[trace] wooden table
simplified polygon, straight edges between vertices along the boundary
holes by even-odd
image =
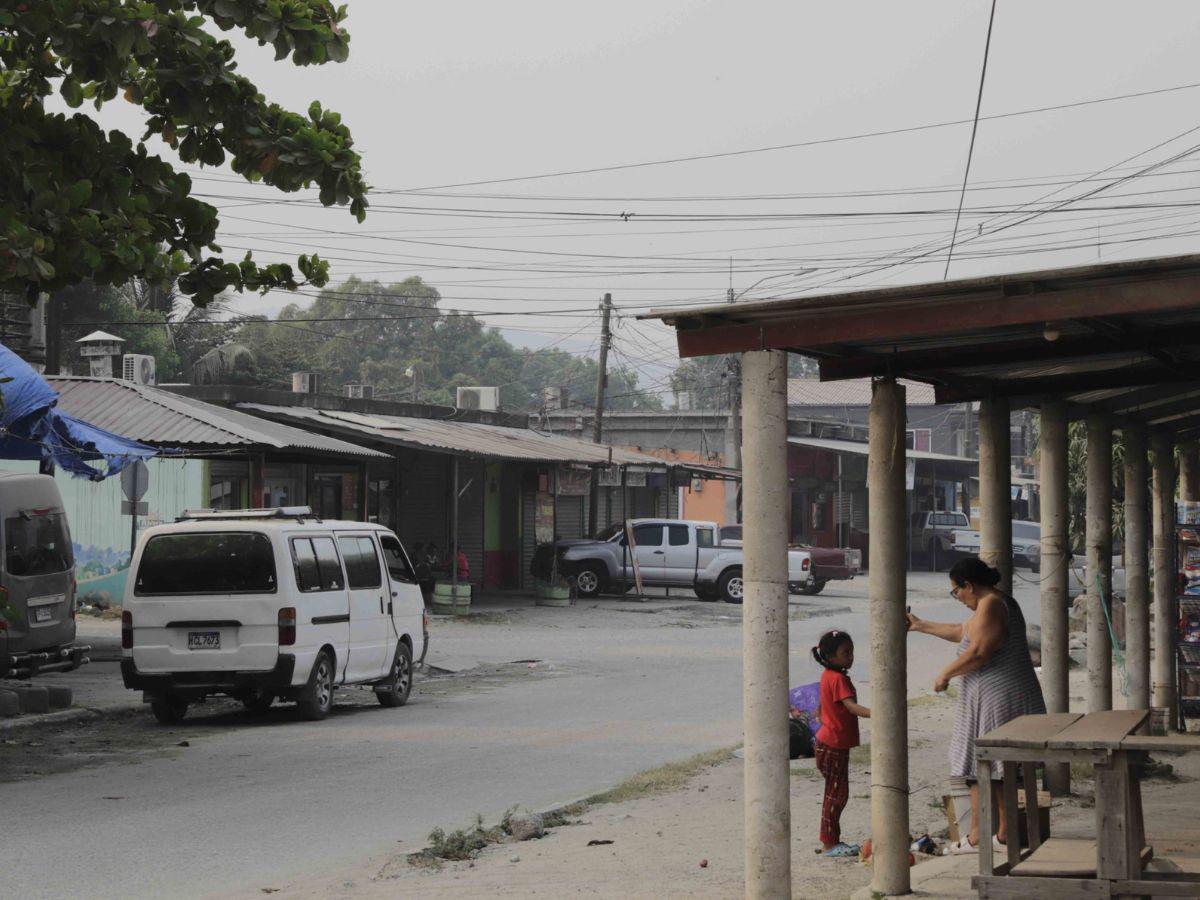
[[[1023,900],[1159,896],[1200,897],[1200,878],[1147,872],[1146,867],[1154,852],[1145,843],[1139,769],[1149,751],[1200,750],[1200,735],[1151,736],[1135,734],[1150,714],[1145,710],[1121,710],[1086,714],[1068,713],[1022,716],[976,740],[978,772],[987,772],[994,761],[1003,765],[1002,795],[1010,840],[1007,846],[1007,860],[998,867],[993,864],[991,793],[981,782],[979,793],[979,852],[980,874],[972,880],[980,898],[1019,898]],[[1093,764],[1095,775],[1096,838],[1087,841],[1045,837],[1040,833],[1036,797],[1036,767],[1047,762],[1084,762]],[[1018,770],[1022,770],[1029,849],[1023,852],[1018,843]]]

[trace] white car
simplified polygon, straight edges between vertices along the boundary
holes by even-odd
[[[174,524],[151,527],[139,536],[124,597],[122,620],[122,675],[127,688],[141,690],[160,723],[179,722],[190,703],[221,694],[240,699],[251,710],[264,713],[276,698],[297,702],[302,717],[317,720],[329,714],[337,685],[372,684],[382,706],[406,704],[412,686],[413,660],[424,658],[428,637],[424,603],[410,560],[395,534],[377,524],[319,520],[306,506],[265,510],[188,512]]]

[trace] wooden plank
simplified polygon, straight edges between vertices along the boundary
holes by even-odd
[[[1143,879],[1139,880],[1120,880],[1112,882],[1113,895],[1147,896],[1158,897],[1200,897],[1200,880],[1185,882],[1176,882]]]
[[[1026,763],[1021,766],[1024,789],[1024,812],[1026,817],[1028,841],[1030,850],[1034,853],[1040,847],[1042,840],[1039,809],[1040,797],[1037,789],[1036,766],[1032,763]]]
[[[995,761],[1030,762],[1042,763],[1057,762],[1078,762],[1085,763],[1104,762],[1109,756],[1111,751],[1104,749],[1074,748],[1027,748],[983,747],[977,749],[977,758]]]
[[[996,746],[1029,749],[1038,749],[1046,746],[1047,741],[1083,717],[1081,713],[1055,713],[1051,714],[1029,715],[1020,716],[976,739],[976,747]]]
[[[1108,882],[1102,882],[1091,879],[1079,879],[1044,877],[996,877],[974,876],[971,886],[977,890],[980,900],[1084,900],[1088,898],[1098,898],[1106,900],[1112,896]]]
[[[1149,715],[1148,710],[1110,710],[1086,714],[1078,721],[1064,729],[1048,741],[1046,747],[1053,749],[1069,748],[1078,749],[1119,749],[1124,739],[1139,728]]]
[[[1015,867],[1020,861],[1018,794],[1018,764],[1006,761],[1003,765],[1003,779],[1001,788],[1007,836],[1007,858],[1010,868]],[[984,785],[981,780],[980,791],[984,791]]]
[[[1107,764],[1095,766],[1095,811],[1097,843],[1097,876],[1103,879],[1132,879],[1141,875],[1141,863],[1136,854],[1131,852],[1128,770],[1128,760],[1125,754],[1118,754]]]
[[[1012,869],[1012,876],[1037,876],[1059,878],[1094,878],[1097,870],[1097,841],[1089,839],[1077,839],[1049,837],[1040,848]]]
[[[1200,751],[1200,734],[1174,734],[1159,736],[1136,734],[1131,735],[1122,740],[1120,747],[1124,750],[1138,750],[1152,752],[1183,752]]]
[[[992,815],[991,806],[993,801],[991,787],[991,767],[989,762],[977,758],[977,774],[986,773],[986,777],[978,781],[978,803],[979,841],[978,850],[980,875],[990,875],[994,873]]]

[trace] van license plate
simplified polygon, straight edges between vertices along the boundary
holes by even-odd
[[[220,632],[188,632],[188,650],[220,649]]]
[[[52,618],[53,611],[51,607],[39,607],[34,610],[34,622],[49,622]]]

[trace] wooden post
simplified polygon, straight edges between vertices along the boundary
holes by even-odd
[[[1069,713],[1069,577],[1068,422],[1066,405],[1060,401],[1042,405],[1040,423],[1041,531],[1040,615],[1041,621],[1041,657],[1045,702],[1049,713]],[[1061,763],[1047,763],[1046,768],[1047,789],[1056,797],[1070,794],[1070,765]]]
[[[1111,614],[1112,521],[1112,432],[1110,419],[1102,413],[1092,413],[1087,419],[1086,502],[1087,592],[1087,657],[1089,713],[1112,709],[1112,647],[1110,641],[1109,618]]]
[[[1124,565],[1126,574],[1125,623],[1126,657],[1130,681],[1130,706],[1134,709],[1148,709],[1150,705],[1149,543],[1146,532],[1148,517],[1147,501],[1148,487],[1146,432],[1144,426],[1130,425],[1123,428],[1124,456]]]
[[[890,379],[874,383],[869,414],[869,606],[872,701],[871,780],[871,833],[873,845],[873,891],[884,894],[902,894],[910,891],[908,745],[907,722],[906,569],[907,522],[905,438],[906,420],[905,389]]]
[[[981,519],[981,559],[1001,573],[1000,591],[1012,593],[1012,546],[1011,447],[1009,404],[1006,398],[994,398],[982,402],[980,408],[980,443],[979,452]]]
[[[745,470],[744,501],[743,703],[745,758],[745,897],[750,898],[791,898],[790,771],[788,717],[788,624],[786,352],[776,351],[747,352],[742,360]]]
[[[1154,579],[1153,672],[1153,706],[1166,709],[1168,722],[1174,724],[1177,704],[1176,657],[1177,627],[1175,617],[1175,562],[1174,557],[1175,479],[1174,447],[1169,434],[1155,433],[1152,439],[1153,453],[1153,515],[1152,519]]]

